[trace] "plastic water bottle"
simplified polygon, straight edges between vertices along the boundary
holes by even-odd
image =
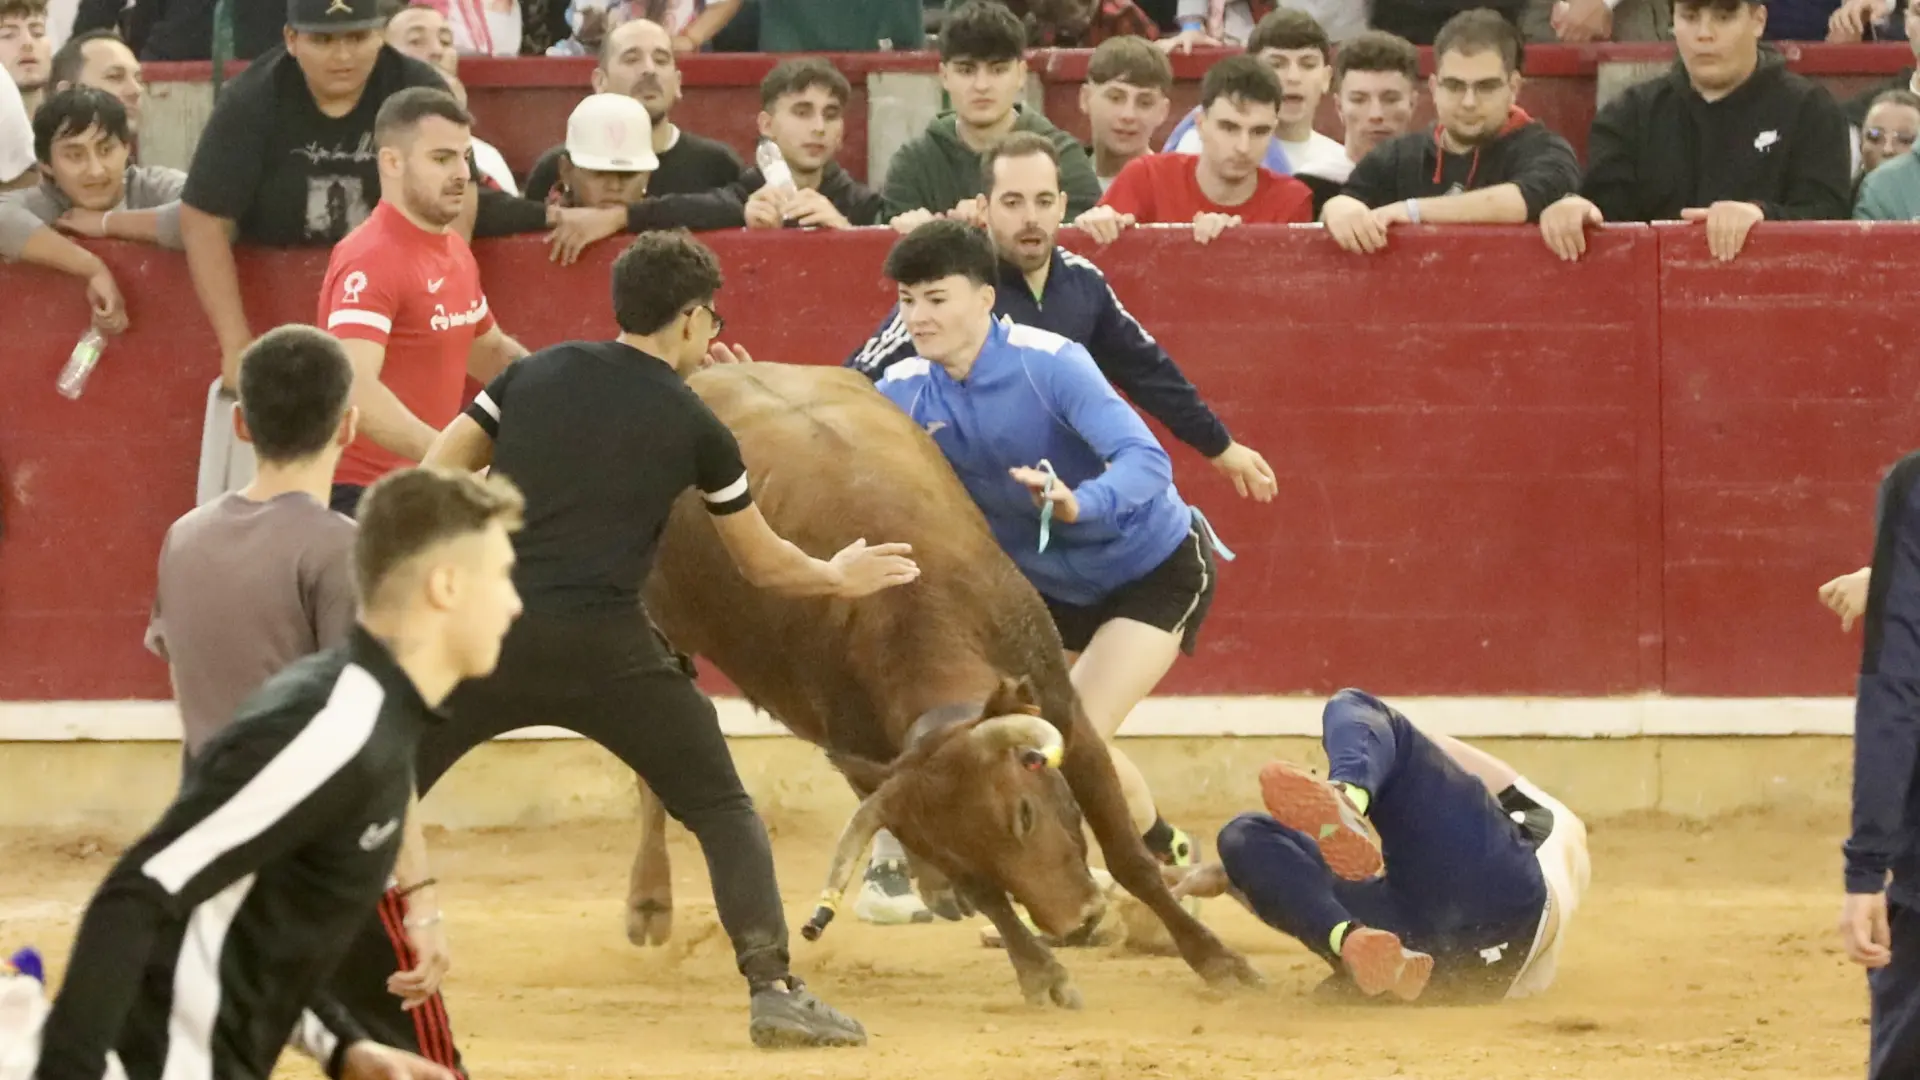
[[[69,399],[77,399],[81,394],[104,349],[106,338],[97,327],[90,326],[77,342],[56,383],[58,392]]]
[[[756,164],[760,171],[767,186],[784,190],[790,193],[796,189],[791,171],[776,143],[770,139],[762,139],[757,146],[755,154]]]

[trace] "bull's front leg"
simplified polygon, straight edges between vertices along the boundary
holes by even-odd
[[[940,918],[949,921],[958,921],[975,913],[974,908],[964,893],[943,873],[929,861],[918,857],[909,846],[906,850],[909,869],[916,891],[927,908]]]
[[[1060,1007],[1079,1010],[1084,1003],[1067,970],[1021,920],[1006,894],[991,885],[970,883],[962,890],[979,911],[986,915],[999,931],[1027,1002],[1031,1005],[1043,1005],[1049,1001]]]
[[[643,780],[636,778],[640,803],[641,839],[631,871],[627,904],[626,927],[630,942],[635,945],[662,945],[670,938],[672,927],[672,896],[670,859],[666,843],[666,813],[663,805]]]
[[[1172,895],[1157,862],[1135,830],[1108,749],[1085,723],[1081,724],[1060,768],[1084,814],[1086,821],[1105,854],[1108,870],[1119,884],[1156,914],[1168,931],[1183,959],[1211,985],[1218,986],[1234,982],[1255,986],[1264,985],[1264,978],[1238,953],[1228,948]]]

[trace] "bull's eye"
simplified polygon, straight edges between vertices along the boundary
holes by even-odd
[[[1032,832],[1036,823],[1036,813],[1032,800],[1023,796],[1017,804],[1016,819],[1016,838],[1024,838]]]

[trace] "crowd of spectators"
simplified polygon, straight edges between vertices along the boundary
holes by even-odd
[[[552,146],[523,177],[476,131],[470,161],[475,183],[457,228],[468,237],[542,233],[560,263],[615,235],[661,229],[912,227],[942,215],[985,224],[986,155],[1013,136],[1034,136],[1051,146],[1062,218],[1105,244],[1140,223],[1187,225],[1202,243],[1242,223],[1320,223],[1343,249],[1377,253],[1398,224],[1535,223],[1555,254],[1578,259],[1589,228],[1605,222],[1700,221],[1716,256],[1734,258],[1759,220],[1920,219],[1920,87],[1911,68],[1842,106],[1766,44],[1785,0],[1682,0],[1671,9],[1678,59],[1669,71],[1611,99],[1593,120],[1583,169],[1566,139],[1523,110],[1524,13],[1493,6],[1455,13],[1433,30],[1434,73],[1423,81],[1414,42],[1349,17],[1357,5],[1267,4],[1247,27],[1243,0],[1206,7],[1207,26],[1244,29],[1245,52],[1212,63],[1196,106],[1152,149],[1170,115],[1174,76],[1164,46],[1196,37],[1112,36],[1093,50],[1079,101],[1089,135],[1084,144],[1026,101],[1035,21],[1066,17],[1055,7],[978,0],[941,15],[937,78],[950,106],[895,153],[876,192],[839,163],[854,90],[828,57],[788,57],[762,83],[756,161],[676,121],[683,57],[740,4],[585,4],[570,7],[567,38],[596,59],[584,99]],[[290,0],[279,36],[220,95],[187,172],[134,163],[145,93],[136,51],[113,29],[87,29],[53,49],[43,0],[0,0],[0,254],[80,278],[102,329],[124,329],[127,311],[111,271],[76,238],[111,237],[182,248],[198,295],[221,346],[225,382],[254,331],[240,296],[235,244],[332,246],[367,218],[379,196],[373,121],[383,101],[409,87],[443,88],[465,105],[458,64],[485,36],[512,37],[498,0]],[[1920,15],[1872,8],[1866,25],[1892,18],[1920,32]],[[1329,93],[1340,127],[1316,129]],[[1412,128],[1423,92],[1437,120]]]

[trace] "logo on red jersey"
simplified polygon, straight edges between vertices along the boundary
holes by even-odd
[[[342,303],[358,304],[361,294],[368,285],[368,279],[365,273],[358,271],[353,271],[347,275],[343,282],[342,293]]]
[[[478,324],[488,311],[484,297],[474,302],[467,311],[449,314],[443,305],[435,304],[435,313],[430,320],[430,327],[436,331],[445,331],[453,328]]]

